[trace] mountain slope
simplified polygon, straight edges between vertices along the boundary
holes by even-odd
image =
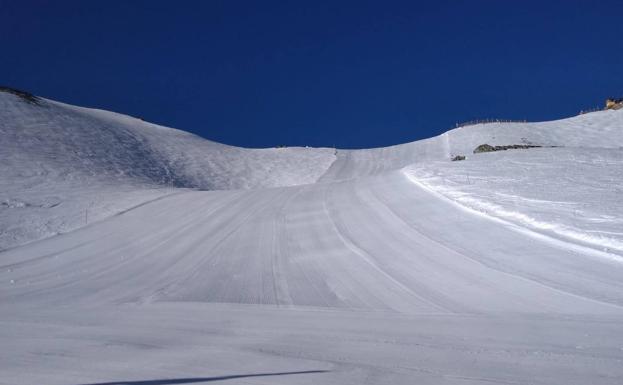
[[[287,148],[271,149],[243,149],[215,143],[185,132],[144,122],[138,119],[110,112],[76,107],[40,98],[34,103],[9,92],[0,92],[0,217],[0,250],[78,228],[161,196],[172,193],[172,188],[195,188],[211,190],[267,187],[313,183],[321,176],[335,159],[334,149]]]
[[[366,150],[294,149],[249,150],[230,147],[112,113],[78,108],[43,100],[41,106],[29,105],[9,94],[2,126],[4,154],[13,166],[1,169],[2,194],[10,198],[0,209],[0,225],[27,228],[58,217],[74,225],[72,231],[0,252],[0,344],[0,384],[153,384],[210,382],[282,384],[492,384],[620,384],[623,380],[623,267],[618,249],[603,250],[603,234],[616,238],[623,230],[616,192],[596,196],[595,191],[621,191],[622,111],[606,111],[553,122],[526,124],[487,124],[460,128],[435,138],[387,148]],[[541,231],[482,208],[498,207],[560,225],[576,224],[577,230],[597,235],[592,243]],[[534,144],[546,147],[471,155],[472,149],[485,142],[493,145]],[[97,223],[70,219],[86,207],[99,214]],[[580,203],[582,218],[577,218],[565,207]],[[467,161],[450,162],[453,154],[467,154]]]
[[[543,146],[597,148],[617,149],[623,147],[623,113],[619,111],[606,110],[550,122],[524,123],[495,123],[479,124],[457,128],[436,137],[405,144],[376,149],[356,150],[339,150],[337,159],[322,177],[323,181],[346,179],[368,175],[372,175],[401,168],[410,164],[428,161],[448,160],[455,155],[469,155],[480,144],[500,145],[529,144]]]
[[[334,159],[334,149],[245,149],[228,146],[206,140],[186,132],[147,123],[139,119],[104,111],[82,108],[42,99],[36,104],[27,102],[12,94],[0,92],[0,131],[5,162],[1,173],[45,173],[58,180],[78,179],[88,177],[116,181],[130,180],[153,184],[214,190],[224,189],[268,187],[312,183],[322,175]]]
[[[506,123],[469,126],[453,130],[435,138],[384,148],[365,150],[345,150],[302,148],[245,149],[215,143],[185,132],[148,123],[138,119],[110,112],[72,106],[40,98],[35,101],[8,92],[0,92],[0,149],[3,160],[0,164],[0,250],[72,230],[172,192],[171,188],[197,188],[207,190],[247,189],[296,185],[349,179],[396,170],[411,164],[432,161],[446,161],[453,155],[470,153],[479,144],[503,145],[529,143],[547,146],[562,146],[600,148],[617,148],[623,146],[623,114],[615,111],[604,111],[552,122],[510,124]]]

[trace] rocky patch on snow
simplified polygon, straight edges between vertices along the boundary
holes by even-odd
[[[538,145],[526,144],[504,145],[498,145],[494,146],[487,144],[481,144],[473,150],[474,154],[487,152],[502,151],[514,149],[520,149],[539,148],[544,146]]]

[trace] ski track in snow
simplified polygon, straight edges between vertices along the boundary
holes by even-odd
[[[0,384],[80,385],[205,383],[212,382],[272,384],[621,384],[623,380],[623,269],[617,255],[534,232],[467,207],[455,197],[468,195],[504,208],[509,199],[521,203],[512,207],[568,223],[570,202],[585,202],[576,226],[614,237],[621,230],[616,195],[603,193],[601,201],[589,204],[588,194],[595,188],[618,189],[622,112],[595,113],[561,121],[530,124],[495,124],[464,127],[428,140],[373,150],[291,149],[248,150],[225,146],[121,115],[45,101],[44,106],[31,106],[0,92],[0,129],[9,166],[0,168],[1,197],[0,224],[14,234],[0,258]],[[448,162],[449,155],[466,154],[478,144],[519,144],[526,141],[566,147],[470,156],[463,162]],[[557,194],[509,183],[521,177],[564,192]],[[491,181],[484,186],[459,183],[465,173]],[[561,173],[554,166],[575,161],[577,172]],[[93,221],[83,226],[84,206],[92,207]],[[604,172],[589,159],[599,159],[612,168]],[[45,137],[41,132],[59,125],[58,131]],[[107,152],[92,145],[116,145]],[[579,143],[590,143],[596,148],[577,148]],[[152,160],[133,158],[134,151]],[[48,220],[48,230],[35,230]],[[561,155],[559,163],[545,161]],[[45,202],[38,206],[18,202]]]

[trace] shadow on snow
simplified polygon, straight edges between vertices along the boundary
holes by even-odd
[[[324,373],[329,372],[326,370],[311,370],[307,371],[282,372],[268,373],[245,374],[210,377],[163,379],[149,380],[127,381],[119,381],[99,383],[79,384],[80,385],[165,385],[186,384],[217,381],[222,381],[234,379],[254,377],[275,376],[288,375],[303,374]]]

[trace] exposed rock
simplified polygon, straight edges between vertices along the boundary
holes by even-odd
[[[606,100],[606,104],[605,109],[608,110],[608,109],[617,110],[623,108],[623,98],[609,98]]]
[[[474,154],[486,152],[490,152],[495,151],[497,150],[492,146],[487,144],[482,144],[478,146],[473,150],[473,152]]]
[[[452,161],[461,161],[466,159],[467,158],[463,155],[458,155],[454,156],[451,160]]]
[[[539,145],[524,144],[518,145],[511,145],[493,146],[486,144],[482,144],[475,148],[473,151],[474,154],[486,152],[501,151],[512,149],[520,149],[537,148],[544,147]]]
[[[19,97],[25,101],[32,104],[36,104],[38,105],[40,101],[40,98],[30,93],[12,88],[4,86],[0,86],[0,92],[5,92],[10,93]]]

